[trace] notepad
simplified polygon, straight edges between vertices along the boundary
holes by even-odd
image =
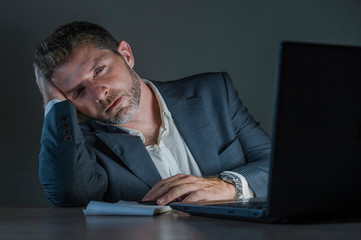
[[[125,215],[149,216],[158,215],[167,212],[171,210],[170,206],[148,205],[139,204],[138,202],[124,201],[120,201],[116,203],[112,203],[95,201],[91,201],[83,211],[85,215]]]

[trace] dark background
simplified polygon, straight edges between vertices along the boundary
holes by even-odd
[[[135,71],[142,77],[158,80],[170,80],[197,73],[212,71],[228,71],[232,77],[243,101],[267,132],[271,133],[275,84],[279,43],[284,40],[361,46],[361,0],[284,0],[262,1],[198,0],[180,1],[173,0],[153,1],[122,0],[92,1],[43,1],[39,0],[25,1],[12,1],[2,0],[1,5],[0,23],[1,27],[1,66],[1,96],[1,119],[0,202],[1,206],[20,205],[40,206],[49,204],[43,193],[38,177],[38,157],[43,116],[42,101],[35,82],[32,65],[34,47],[58,26],[74,20],[85,20],[97,23],[105,27],[119,40],[124,39],[131,45],[136,60]]]

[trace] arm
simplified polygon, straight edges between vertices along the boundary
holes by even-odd
[[[237,135],[239,143],[241,144],[245,157],[247,163],[232,170],[232,171],[240,174],[245,177],[249,185],[252,189],[257,197],[263,197],[267,196],[267,192],[271,151],[271,142],[269,137],[248,112],[247,108],[243,104],[239,98],[238,94],[233,85],[232,81],[227,73],[223,73],[223,78],[224,78],[227,91],[229,111],[233,126]]]
[[[268,136],[259,126],[250,115],[240,100],[237,92],[234,88],[231,80],[227,73],[222,73],[223,81],[226,92],[226,96],[228,111],[231,121],[239,143],[242,147],[245,156],[246,164],[231,170],[241,175],[242,183],[249,184],[257,196],[265,196],[267,192],[267,187],[270,153],[270,141]],[[164,180],[158,183],[147,193],[143,199],[144,201],[151,200],[158,200],[158,204],[162,205],[173,200],[193,201],[206,200],[213,200],[230,199],[235,197],[235,187],[232,183],[223,181],[217,178],[199,178],[189,175],[184,175],[180,174]],[[252,197],[252,193],[247,193],[244,197]]]
[[[37,79],[37,83],[42,94],[45,105],[53,99],[58,99],[63,101],[55,104],[46,115],[43,128],[41,140],[41,149],[39,157],[39,171],[40,181],[49,200],[56,206],[79,206],[84,205],[91,200],[101,200],[107,188],[107,175],[104,169],[96,162],[94,154],[87,150],[84,138],[77,121],[76,110],[75,106],[66,99],[63,95],[48,79],[42,79],[36,67],[35,74]]]

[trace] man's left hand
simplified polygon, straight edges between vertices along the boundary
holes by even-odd
[[[141,201],[157,201],[157,205],[164,205],[174,200],[187,202],[189,201],[216,200],[233,199],[236,193],[236,187],[231,183],[225,182],[220,179],[215,177],[211,178],[203,178],[197,177],[190,175],[178,174],[176,175],[158,182],[144,197]]]

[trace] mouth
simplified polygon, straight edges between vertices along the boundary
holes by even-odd
[[[110,113],[111,112],[118,106],[121,101],[122,97],[120,97],[111,104],[110,105],[106,110],[106,113]]]

